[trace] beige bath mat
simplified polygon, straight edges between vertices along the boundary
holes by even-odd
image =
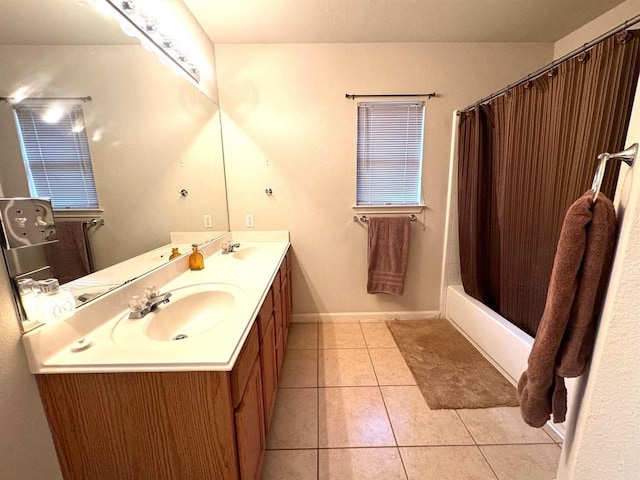
[[[470,409],[518,405],[516,389],[473,345],[446,320],[442,319],[402,321],[390,321],[386,322],[427,403],[431,409]]]

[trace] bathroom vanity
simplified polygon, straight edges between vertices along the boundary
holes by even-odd
[[[24,336],[29,361],[36,378],[63,474],[65,479],[155,479],[252,480],[260,478],[267,434],[276,396],[279,373],[283,361],[292,306],[291,285],[291,260],[288,238],[263,242],[244,242],[241,235],[229,235],[204,247],[206,269],[192,273],[183,268],[187,258],[180,258],[146,278],[139,279],[137,289],[130,285],[107,295],[75,313],[67,324],[45,326]],[[127,296],[153,281],[162,286],[159,290],[176,292],[169,303],[139,320],[131,320],[122,306]],[[232,237],[242,245],[236,252],[224,256],[218,246]],[[185,323],[176,318],[193,314],[201,316]],[[217,313],[224,312],[225,319],[208,320]],[[77,345],[81,337],[90,346],[85,349]],[[176,331],[189,332],[174,341]],[[157,326],[158,321],[166,322],[165,331]]]

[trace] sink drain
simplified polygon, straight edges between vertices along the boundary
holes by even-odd
[[[187,335],[183,334],[177,334],[173,339],[174,341],[179,340],[181,340],[187,338]]]

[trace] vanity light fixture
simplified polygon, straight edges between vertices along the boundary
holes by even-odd
[[[172,38],[162,31],[161,27],[153,17],[137,8],[133,0],[105,0],[110,5],[120,14],[123,28],[127,32],[133,31],[134,35],[139,36],[144,46],[151,42],[157,52],[162,56],[169,59],[194,81],[197,86],[200,82],[200,73],[197,67],[185,51],[181,50],[177,44],[176,40]]]

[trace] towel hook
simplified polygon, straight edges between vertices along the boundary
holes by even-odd
[[[634,143],[632,146],[620,152],[612,154],[606,153],[599,154],[597,158],[599,162],[594,177],[592,184],[591,189],[594,192],[593,199],[595,201],[601,188],[601,186],[606,168],[606,163],[610,160],[621,160],[631,167],[633,164],[638,152],[638,143]]]

